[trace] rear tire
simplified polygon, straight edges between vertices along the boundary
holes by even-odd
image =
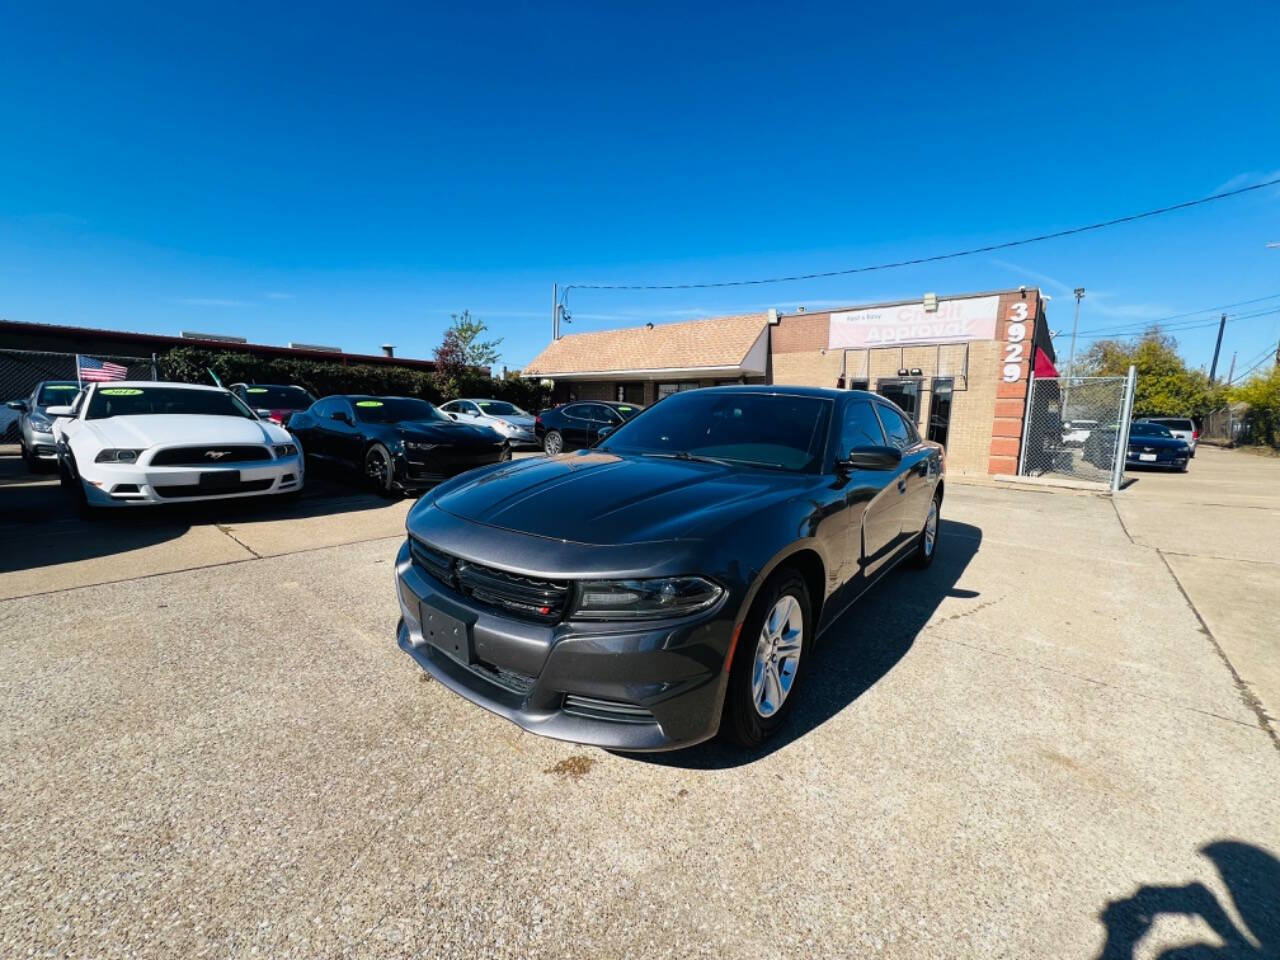
[[[741,628],[731,667],[721,731],[726,738],[746,747],[757,747],[784,725],[798,698],[798,689],[812,645],[814,630],[812,607],[804,578],[795,569],[787,567],[775,573],[761,588]]]
[[[936,554],[941,520],[941,497],[936,492],[932,501],[912,559],[914,566],[919,569],[925,569],[931,565]]]
[[[559,431],[551,430],[546,433],[543,440],[543,449],[546,454],[550,456],[554,456],[563,452],[564,447],[563,438]]]

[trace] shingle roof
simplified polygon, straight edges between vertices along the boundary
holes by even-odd
[[[741,366],[766,325],[767,315],[761,313],[718,317],[661,325],[566,335],[550,344],[523,369],[522,374],[548,376],[629,370],[686,369]]]

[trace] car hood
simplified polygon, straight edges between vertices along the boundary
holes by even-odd
[[[492,419],[499,420],[513,426],[529,430],[533,429],[535,420],[533,416],[515,415],[506,415],[498,416],[494,415]]]
[[[1176,438],[1141,436],[1136,437],[1131,435],[1128,442],[1130,448],[1150,447],[1154,449],[1177,448],[1186,446],[1186,441]]]
[[[106,447],[137,448],[172,445],[238,443],[281,443],[290,440],[289,434],[276,425],[242,417],[209,415],[130,415],[86,421],[86,426]]]
[[[404,439],[418,442],[458,444],[463,445],[490,444],[498,442],[501,438],[495,431],[485,425],[466,424],[454,421],[403,421],[396,424],[396,429]]]
[[[745,469],[711,464],[589,451],[556,457],[521,460],[450,487],[435,498],[435,506],[457,517],[490,526],[553,539],[599,545],[634,544],[665,540],[701,538],[762,509],[801,495],[815,480],[814,476]]]

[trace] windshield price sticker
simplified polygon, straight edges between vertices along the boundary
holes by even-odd
[[[98,391],[100,394],[108,396],[138,396],[143,394],[144,390],[133,388],[105,388]]]
[[[251,387],[247,389],[247,393],[252,394],[264,394],[269,391],[265,388],[256,387]]]
[[[356,406],[359,407],[369,408],[374,407],[381,407],[384,405],[382,401],[368,400],[357,401]]]

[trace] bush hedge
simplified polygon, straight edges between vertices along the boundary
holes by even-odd
[[[193,383],[210,383],[209,370],[213,371],[225,386],[237,382],[253,383],[294,384],[304,387],[317,397],[344,393],[411,396],[438,403],[461,396],[488,397],[506,400],[532,412],[542,409],[549,403],[549,392],[537,382],[515,378],[495,379],[481,371],[433,372],[388,364],[341,363],[301,358],[267,357],[236,351],[214,351],[180,346],[157,357],[157,371],[160,379]]]

